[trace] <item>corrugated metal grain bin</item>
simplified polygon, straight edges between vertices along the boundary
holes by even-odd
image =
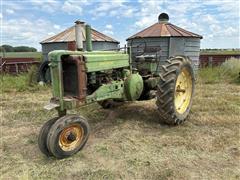
[[[127,39],[128,46],[133,46],[135,47],[142,43],[145,43],[147,47],[157,47],[157,46],[161,48],[161,53],[160,60],[162,61],[166,59],[171,56],[179,55],[183,55],[187,56],[192,60],[193,64],[195,70],[197,70],[199,63],[200,43],[200,39],[202,39],[202,36],[188,31],[181,28],[170,23],[169,22],[169,16],[165,13],[161,13],[158,18],[158,22],[132,36]],[[138,50],[133,48],[133,53]]]
[[[47,56],[50,51],[57,50],[74,50],[76,49],[75,30],[75,26],[73,26],[56,35],[40,42],[42,46],[43,59],[47,61]],[[115,49],[119,47],[119,42],[116,40],[94,29],[93,28],[91,32],[92,34],[92,42],[93,50],[100,50]],[[85,34],[86,33],[82,32],[83,36],[83,49],[86,50],[85,39]]]

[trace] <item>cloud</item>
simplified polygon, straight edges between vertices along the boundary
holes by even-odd
[[[60,29],[60,25],[58,25],[54,24],[53,27],[58,30]]]
[[[113,35],[115,33],[111,30],[104,30],[103,33],[109,35]]]
[[[130,8],[126,9],[126,10],[122,12],[122,15],[125,17],[130,17],[134,16],[134,12],[137,10],[133,8]]]
[[[190,0],[186,1],[170,1],[165,3],[164,9],[168,9],[166,10],[172,13],[171,14],[174,16],[176,16],[180,17],[185,15],[186,13],[191,11],[191,12],[195,11],[198,12],[201,7],[201,3],[193,0]]]
[[[137,9],[130,5],[129,6],[129,1],[123,0],[118,0],[116,1],[112,0],[114,1],[100,1],[96,2],[94,7],[90,12],[94,17],[94,19],[99,18],[104,16],[120,18],[125,17],[129,17],[134,16],[134,13]]]
[[[63,5],[62,10],[67,13],[71,15],[75,14],[80,15],[84,14],[83,13],[83,8],[87,5],[89,5],[93,2],[91,1],[83,0],[79,1],[73,0],[66,0]]]
[[[111,2],[104,1],[100,3],[99,4],[98,8],[94,9],[98,12],[106,11],[104,12],[106,12],[112,9],[121,7],[125,1],[120,0],[118,1],[109,1]]]
[[[138,26],[136,27],[142,29],[147,27],[154,23],[155,22],[157,21],[153,19],[155,18],[152,16],[148,16],[144,17],[141,17],[143,18],[137,21],[136,21],[135,25]]]
[[[238,36],[239,38],[239,29],[231,27],[228,27],[228,28],[224,30],[224,35],[229,37],[233,37]]]
[[[163,12],[162,6],[163,2],[159,1],[141,1],[143,0],[139,1],[140,9],[137,14],[136,16],[137,18],[135,24],[135,28],[141,28],[139,29],[145,28],[151,25],[156,22],[157,22],[157,18],[160,12]]]
[[[39,42],[50,36],[57,33],[60,29],[60,25],[54,24],[50,21],[42,19],[31,20],[23,18],[19,18],[17,19],[11,19],[3,21],[2,32],[3,30],[3,35],[2,42],[5,44],[10,44],[14,46],[21,45],[25,45],[32,46],[38,48],[38,50],[40,50],[40,46]]]
[[[107,24],[105,27],[105,30],[102,32],[105,34],[110,35],[110,36],[114,34],[113,29],[112,31],[113,27],[111,24]]]
[[[51,36],[55,35],[55,33],[54,32],[50,32],[46,35]]]
[[[107,24],[106,27],[108,29],[112,29],[113,28],[111,24]]]
[[[237,1],[235,0],[212,0],[210,1],[203,1],[202,4],[205,5],[215,7],[217,8],[219,12],[228,13],[228,14],[233,16],[235,17],[239,17],[239,14],[240,4],[238,0]]]
[[[229,38],[239,40],[239,28],[240,30],[239,21],[239,1],[231,0],[227,0],[198,1],[194,0],[168,1],[148,1],[140,0],[138,10],[136,15],[135,24],[131,27],[137,32],[157,22],[157,18],[160,13],[164,12],[168,13],[170,18],[170,22],[189,31],[203,35],[204,39],[202,41],[204,46],[208,46],[208,42],[214,39],[220,39]],[[225,47],[225,41],[220,44],[216,42],[215,47]],[[236,46],[236,40],[233,41],[235,42],[231,41]],[[226,46],[229,46],[230,43],[227,43]],[[239,42],[238,45],[239,48]]]
[[[6,13],[9,14],[14,14],[15,11],[11,9],[6,9]]]
[[[163,12],[168,13],[170,18],[169,22],[185,29],[198,34],[203,35],[202,47],[226,47],[235,46],[239,47],[239,31],[240,27],[239,20],[239,1],[233,0],[213,0],[209,1],[189,0],[172,0],[174,1],[162,0],[158,1],[154,0],[145,1],[145,0],[134,1],[118,0],[109,1],[103,0],[83,0],[79,1],[75,0],[34,0],[22,1],[18,1],[3,1],[3,11],[0,15],[0,18],[3,23],[3,41],[15,45],[30,45],[40,47],[38,43],[46,37],[54,34],[60,31],[64,27],[72,25],[73,18],[80,15],[84,18],[92,20],[100,20],[97,28],[103,30],[102,32],[111,36],[115,34],[118,36],[115,38],[123,40],[158,21],[158,15]],[[65,16],[60,21],[58,16]],[[47,20],[51,14],[51,21]],[[19,16],[15,19],[13,19],[17,15]],[[115,26],[119,28],[114,29]]]
[[[45,1],[41,0],[28,0],[28,3],[31,3],[35,8],[36,9],[40,10],[38,9],[40,9],[45,12],[52,13],[56,12],[57,11],[58,11],[61,6],[61,2],[56,0],[43,0]]]
[[[3,9],[7,9],[7,8],[15,11],[18,10],[23,10],[25,8],[22,2],[20,1],[2,1],[2,7]]]
[[[77,14],[75,13],[80,14],[82,14],[83,9],[81,8],[83,7],[74,5],[74,2],[70,1],[65,1],[62,8],[64,12],[67,12],[69,14]]]
[[[202,22],[204,22],[208,24],[218,24],[219,22],[216,17],[210,14],[203,14],[205,15],[201,15]]]

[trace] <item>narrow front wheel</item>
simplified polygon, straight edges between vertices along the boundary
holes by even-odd
[[[40,130],[38,138],[38,145],[41,152],[47,156],[51,156],[53,154],[48,150],[47,145],[47,139],[48,133],[52,125],[56,122],[59,117],[54,117],[56,118],[51,119],[44,124]]]
[[[63,158],[68,157],[76,153],[82,149],[85,145],[88,139],[90,130],[88,122],[82,117],[81,117],[74,115],[67,115],[58,119],[52,126],[48,134],[47,140],[47,144],[48,148],[53,155],[58,158]]]

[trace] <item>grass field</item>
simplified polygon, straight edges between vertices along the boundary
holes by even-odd
[[[220,81],[208,84],[200,79],[197,83],[193,106],[190,115],[185,123],[176,127],[171,127],[158,123],[158,116],[154,100],[137,102],[127,102],[113,110],[105,110],[95,103],[78,110],[69,112],[87,117],[91,128],[91,134],[86,146],[82,151],[67,159],[59,160],[52,158],[46,158],[39,150],[37,144],[38,132],[45,121],[56,116],[56,111],[46,111],[42,108],[48,101],[51,95],[49,88],[28,89],[22,92],[17,92],[13,89],[1,93],[0,112],[1,117],[0,175],[0,179],[115,179],[240,179],[240,146],[239,142],[240,114],[240,85]]]
[[[229,50],[203,50],[205,51],[201,50],[200,53],[200,55],[240,55],[240,50],[233,50],[235,51]]]
[[[42,57],[42,52],[8,52],[4,53],[5,54],[1,53],[0,56],[7,58],[34,58],[41,59]]]

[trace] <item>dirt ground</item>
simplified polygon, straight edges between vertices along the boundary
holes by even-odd
[[[104,110],[97,103],[69,113],[81,114],[87,118],[91,127],[91,134],[88,142],[83,150],[70,158],[60,160],[45,157],[38,149],[37,140],[38,133],[44,122],[51,118],[57,116],[55,111],[46,111],[42,108],[48,101],[50,97],[50,90],[31,93],[30,92],[14,93],[15,92],[1,94],[1,126],[0,167],[1,179],[122,179],[240,179],[240,139],[239,135],[240,129],[240,86],[232,84],[197,84],[193,107],[190,116],[184,124],[174,127],[159,124],[154,100],[137,102],[128,102],[112,110]]]

